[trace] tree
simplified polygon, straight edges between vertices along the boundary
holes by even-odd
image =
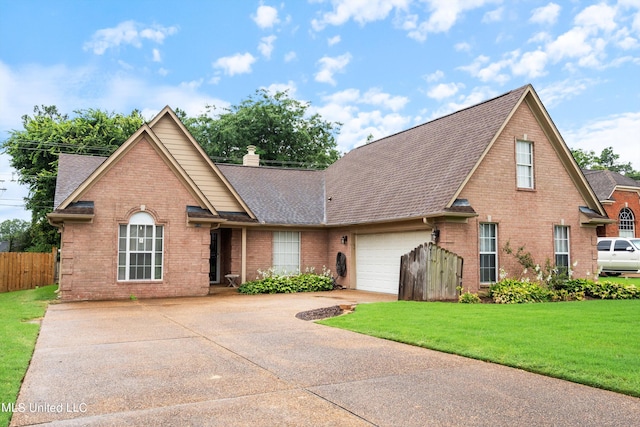
[[[612,147],[604,148],[599,156],[592,150],[588,151],[581,149],[572,149],[571,151],[574,158],[581,169],[609,170],[620,173],[637,180],[640,179],[640,171],[635,171],[631,163],[619,163],[620,156],[614,152]]]
[[[245,154],[247,145],[255,145],[262,160],[271,161],[287,166],[310,167],[324,168],[336,161],[339,157],[335,136],[339,131],[341,124],[323,120],[319,114],[308,114],[309,104],[290,98],[287,91],[270,94],[266,89],[260,89],[239,104],[221,110],[213,106],[207,106],[206,113],[194,118],[187,117],[183,111],[177,111],[182,121],[210,157],[238,160]]]
[[[8,252],[20,252],[25,250],[29,245],[29,223],[26,221],[18,219],[11,220],[6,220],[0,223],[0,242],[8,242]]]
[[[22,119],[23,129],[10,131],[10,137],[1,145],[11,157],[11,165],[18,171],[20,183],[28,185],[29,193],[25,200],[27,209],[32,213],[31,231],[32,243],[30,250],[47,251],[59,242],[58,231],[47,223],[46,214],[52,211],[56,184],[58,154],[68,153],[109,156],[144,123],[141,115],[136,109],[128,116],[91,109],[74,111],[74,118],[59,112],[56,106],[45,106],[35,107],[33,116],[24,115]]]

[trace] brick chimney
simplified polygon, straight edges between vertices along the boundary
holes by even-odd
[[[243,156],[243,166],[255,166],[255,167],[259,166],[259,158],[260,160],[259,154],[255,154],[256,146],[250,144],[247,148],[248,152],[247,154]]]

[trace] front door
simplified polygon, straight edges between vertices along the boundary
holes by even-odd
[[[210,284],[219,283],[220,281],[219,270],[220,272],[220,255],[219,251],[220,245],[220,235],[218,231],[211,231],[210,252],[210,269],[209,278]]]

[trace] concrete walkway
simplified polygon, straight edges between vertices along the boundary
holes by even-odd
[[[47,423],[57,426],[173,425],[178,426],[418,426],[640,426],[640,399],[600,390],[513,369],[330,328],[294,318],[297,312],[340,304],[393,299],[388,296],[351,291],[336,291],[327,293],[259,296],[246,296],[225,292],[201,298],[108,302],[90,302],[50,305],[43,322],[33,359],[21,390],[11,425],[20,426]]]

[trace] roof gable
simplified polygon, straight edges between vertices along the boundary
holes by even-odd
[[[64,158],[57,182],[55,209],[64,209],[80,199],[82,195],[134,146],[142,140],[147,141],[169,166],[185,185],[202,207],[217,215],[219,210],[246,214],[254,220],[255,217],[234,189],[206,155],[169,107],[165,107],[149,124],[145,124],[117,149],[110,157],[92,161],[87,159],[88,156],[76,156]]]
[[[57,209],[61,210],[66,208],[71,204],[79,201],[84,194],[115,164],[121,159],[137,144],[143,140],[150,144],[175,174],[185,185],[195,198],[202,206],[214,212],[216,211],[204,195],[171,155],[161,142],[149,127],[145,124],[137,131],[109,157],[103,162],[70,194],[58,205]]]
[[[175,114],[169,107],[165,107],[148,125],[158,137],[166,148],[190,177],[210,202],[218,211],[235,212],[246,212],[253,218],[255,217],[250,209],[214,163],[210,160],[208,156]]]
[[[329,224],[369,222],[442,215],[453,204],[466,179],[473,171],[522,98],[529,86],[525,86],[495,98],[413,128],[354,149],[328,168],[326,177],[327,215]]]
[[[631,178],[630,178],[619,173],[608,170],[584,170],[583,173],[600,201],[610,200],[617,187],[632,188],[636,189],[640,192],[640,183]]]

